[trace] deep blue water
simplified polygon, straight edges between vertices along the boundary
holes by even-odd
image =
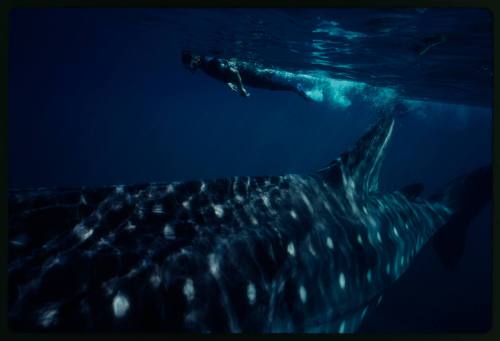
[[[31,9],[11,12],[9,58],[9,188],[126,184],[244,175],[260,175],[311,172],[323,166],[350,147],[375,119],[377,110],[389,106],[396,97],[405,100],[410,111],[399,118],[381,174],[381,190],[394,190],[413,182],[424,182],[428,194],[455,177],[492,161],[492,55],[491,18],[488,12],[480,10],[421,9],[389,10],[275,10]],[[387,293],[378,311],[367,318],[360,331],[485,331],[490,327],[491,297],[491,210],[488,206],[468,229],[465,253],[456,269],[444,269],[432,248],[425,249],[409,270]],[[181,65],[180,52],[186,48],[207,54],[240,58],[276,68],[334,79],[323,103],[307,102],[295,94],[250,88],[251,98],[243,98],[234,94],[222,83],[199,72],[192,74]]]

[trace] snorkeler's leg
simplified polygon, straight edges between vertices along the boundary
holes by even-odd
[[[249,97],[250,95],[248,91],[244,88],[243,84],[242,79],[237,69],[233,68],[230,68],[230,70],[234,77],[236,82],[236,86],[238,90],[239,93],[244,97]]]
[[[234,83],[228,82],[227,84],[230,89],[235,92],[239,93],[237,85]]]

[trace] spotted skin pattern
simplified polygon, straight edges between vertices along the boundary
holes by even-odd
[[[437,229],[447,221],[452,211],[443,204],[409,197],[400,192],[380,193],[377,188],[380,164],[395,123],[387,118],[380,121],[349,151],[320,171],[307,175],[237,177],[205,181],[194,181],[87,189],[43,189],[10,191],[9,196],[9,258],[8,267],[9,289],[9,325],[15,330],[99,331],[284,332],[319,332],[348,333],[356,331],[363,318],[379,304],[382,292],[407,269],[415,255]]]

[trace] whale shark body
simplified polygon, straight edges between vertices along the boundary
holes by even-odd
[[[466,211],[471,218],[490,198],[491,168],[483,168],[453,182],[441,192],[428,199],[420,198],[418,185],[390,193],[381,193],[378,189],[379,170],[394,127],[393,118],[382,118],[348,151],[319,171],[306,175],[236,177],[213,180],[98,188],[18,190],[9,192],[9,261],[8,265],[9,293],[9,325],[16,330],[97,331],[109,330],[191,332],[322,332],[345,333],[355,332],[363,320],[380,302],[382,293],[405,272],[420,249],[441,228],[450,224],[459,212]],[[468,205],[466,200],[474,200],[474,207]]]

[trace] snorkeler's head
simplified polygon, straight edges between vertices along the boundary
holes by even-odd
[[[181,58],[184,65],[184,66],[191,70],[194,70],[198,68],[201,63],[201,57],[198,55],[196,55],[189,51],[183,50]]]
[[[182,62],[185,66],[188,66],[190,64],[192,57],[192,53],[188,51],[184,50],[183,52],[182,50],[182,54],[181,58]]]

